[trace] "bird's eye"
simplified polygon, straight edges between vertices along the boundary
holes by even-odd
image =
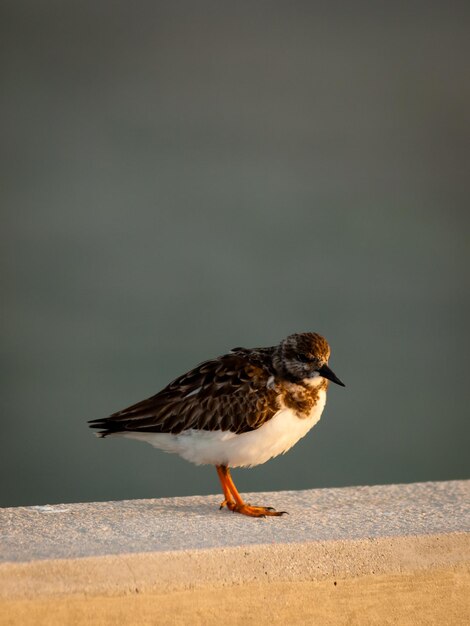
[[[312,361],[312,359],[306,355],[298,355],[298,360],[303,363],[308,363]]]

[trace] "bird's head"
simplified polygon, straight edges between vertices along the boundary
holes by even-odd
[[[325,378],[341,386],[345,386],[329,367],[328,362],[330,354],[330,348],[327,341],[320,335],[316,333],[303,333],[299,334],[292,334],[282,341],[276,349],[273,358],[274,365],[278,375],[293,382],[305,381],[314,384],[321,381],[320,377]]]

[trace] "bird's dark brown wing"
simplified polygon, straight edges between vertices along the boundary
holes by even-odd
[[[250,350],[238,348],[225,355],[205,362],[175,380],[157,394],[114,414],[107,418],[90,421],[90,427],[101,429],[101,436],[124,431],[166,433],[177,434],[187,429],[220,430],[242,433],[258,428],[276,413],[276,391],[267,383],[272,373],[272,348]]]

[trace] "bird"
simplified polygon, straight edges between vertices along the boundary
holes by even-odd
[[[292,333],[275,346],[256,348],[237,347],[222,355],[203,362],[174,380],[155,395],[104,418],[89,420],[90,428],[98,429],[97,436],[102,438],[118,436],[146,442],[163,451],[179,454],[184,459],[198,465],[207,464],[215,466],[225,498],[219,507],[251,517],[280,516],[287,512],[270,507],[254,505],[245,502],[235,486],[229,468],[256,466],[286,452],[311,430],[319,420],[324,409],[329,381],[345,387],[343,383],[329,367],[330,348],[326,339],[316,332]]]

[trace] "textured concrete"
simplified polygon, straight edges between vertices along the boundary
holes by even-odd
[[[1,509],[0,622],[7,624],[114,624],[118,623],[161,624],[276,623],[367,624],[465,624],[470,623],[470,481],[448,482],[275,493],[251,495],[252,502],[289,510],[290,515],[280,518],[254,519],[216,510],[220,496]]]
[[[251,519],[218,508],[222,496],[193,497],[28,507],[0,509],[1,548],[0,561],[32,561],[40,559],[59,559],[128,553],[181,551],[255,545],[274,545],[296,543],[352,540],[461,532],[470,531],[470,481],[451,481],[447,482],[300,491],[247,494],[247,500],[255,504],[267,505],[290,512],[281,518]]]
[[[468,572],[460,571],[433,570],[393,575],[375,575],[363,577],[320,581],[253,583],[242,585],[176,591],[171,593],[144,593],[116,596],[77,596],[36,598],[28,601],[10,600],[0,604],[0,623],[4,626],[70,626],[124,625],[135,624],[139,626],[205,626],[258,625],[371,626],[467,626],[470,622]]]

